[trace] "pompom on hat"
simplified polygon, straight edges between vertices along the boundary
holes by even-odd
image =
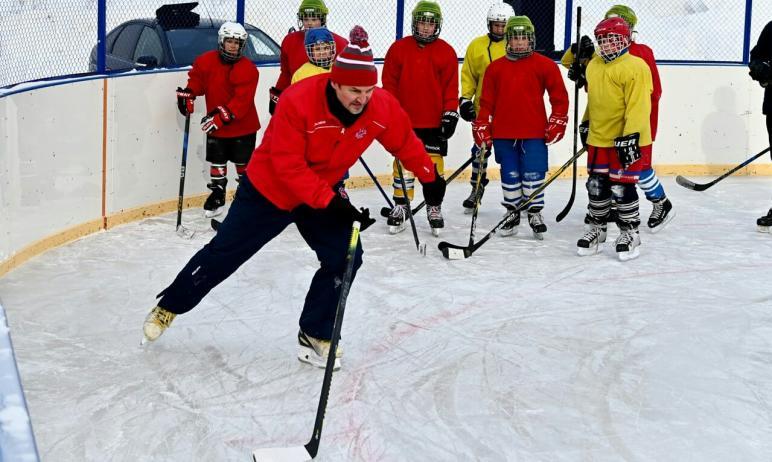
[[[377,84],[378,78],[372,51],[368,42],[368,34],[362,27],[357,25],[351,31],[349,35],[349,44],[338,54],[332,67],[330,80],[340,85],[359,86],[372,86]]]

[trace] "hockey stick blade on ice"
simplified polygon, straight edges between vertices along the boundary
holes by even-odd
[[[468,159],[455,171],[450,175],[446,181],[446,184],[452,181],[472,163],[474,156],[473,156]],[[382,207],[380,211],[381,216],[386,218],[390,215],[391,209],[386,207]],[[423,201],[416,206],[416,207],[412,209],[412,213],[415,214],[419,212],[425,205],[425,201]]]
[[[438,248],[445,258],[453,260],[468,258],[486,242],[491,238],[494,233],[517,213],[523,209],[545,189],[550,184],[554,181],[587,150],[583,148],[565,163],[547,180],[538,188],[531,193],[530,197],[508,213],[500,222],[481,239],[475,243],[465,246],[456,245],[443,241],[438,244]]]
[[[741,169],[765,154],[770,151],[769,147],[748,159],[742,163],[726,172],[719,177],[707,183],[701,184],[696,183],[680,175],[676,176],[676,182],[683,187],[696,191],[704,191],[737,171]]]
[[[318,406],[312,435],[308,443],[303,446],[299,446],[279,448],[264,448],[253,451],[253,462],[300,462],[312,460],[318,453],[324,418],[328,401],[336,354],[328,354]],[[353,276],[353,270],[359,239],[360,222],[354,222],[346,256],[346,265],[341,286],[339,298],[335,314],[335,318],[329,352],[336,352],[338,347],[345,307]]]

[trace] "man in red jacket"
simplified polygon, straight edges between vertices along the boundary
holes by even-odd
[[[359,220],[363,231],[374,222],[367,209],[357,209],[345,198],[333,191],[333,186],[376,139],[420,179],[427,205],[439,205],[444,197],[445,183],[411,129],[410,120],[395,98],[376,86],[377,73],[365,33],[358,25],[352,33],[362,38],[351,43],[336,59],[331,72],[307,78],[291,86],[285,91],[239,186],[233,203],[216,236],[189,261],[170,286],[161,292],[158,304],[147,317],[143,327],[146,342],[157,339],[177,315],[193,309],[206,294],[293,222],[305,241],[315,252],[321,266],[314,276],[302,311],[298,336],[300,360],[324,368],[328,352],[352,223]],[[362,262],[361,243],[355,255],[355,272]]]
[[[201,121],[201,128],[206,134],[206,159],[210,164],[210,182],[207,186],[212,192],[204,204],[205,216],[212,217],[221,214],[225,204],[227,177],[227,161],[233,162],[238,176],[243,174],[256,143],[256,133],[260,127],[254,100],[259,74],[253,63],[242,55],[249,36],[241,24],[226,21],[218,31],[219,49],[207,52],[196,58],[189,73],[186,88],[177,88],[178,109],[183,115],[188,116],[193,113],[195,96],[205,95],[207,114]]]
[[[383,88],[395,96],[409,116],[416,135],[423,141],[426,151],[437,166],[440,173],[444,171],[443,157],[447,155],[447,141],[454,133],[459,115],[456,111],[458,103],[458,62],[456,53],[448,43],[439,38],[442,22],[440,6],[434,1],[420,0],[412,12],[412,35],[396,41],[388,50],[384,62],[382,81]],[[413,177],[405,175],[405,188],[409,197],[403,197],[402,182],[395,162],[393,175],[394,199],[395,205],[388,219],[389,231],[394,234],[404,230],[408,206],[413,194]],[[427,201],[427,218],[435,236],[445,226],[439,205],[430,207]]]
[[[326,27],[328,9],[323,0],[302,0],[297,14],[299,30],[289,34],[282,40],[280,58],[280,74],[275,86],[270,88],[269,114],[273,115],[280,95],[291,83],[292,75],[304,64],[308,61],[305,45],[305,34],[307,30],[320,27]],[[346,39],[332,32],[335,48],[339,53],[348,43]]]

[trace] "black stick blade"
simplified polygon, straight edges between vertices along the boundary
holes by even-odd
[[[211,219],[210,225],[213,230],[216,231],[218,230],[221,224],[222,223],[214,219]]]
[[[676,182],[681,186],[688,189],[697,191],[701,191],[705,189],[702,185],[697,184],[690,180],[680,175],[676,176]]]
[[[457,260],[469,258],[472,254],[472,249],[468,246],[460,246],[449,243],[445,241],[443,241],[438,244],[438,248],[446,259],[453,260]]]

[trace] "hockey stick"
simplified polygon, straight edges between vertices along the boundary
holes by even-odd
[[[680,175],[676,176],[676,182],[683,187],[696,191],[703,191],[709,188],[757,159],[771,150],[769,146],[767,148],[726,172],[719,177],[707,183],[701,184],[696,183]]]
[[[181,162],[178,201],[176,227],[176,231],[179,236],[189,239],[192,238],[195,232],[186,228],[182,225],[182,213],[184,194],[184,186],[186,174],[186,164],[190,125],[190,114],[186,114],[183,138],[182,155]]]
[[[532,193],[528,199],[522,202],[515,208],[509,211],[500,222],[479,241],[475,243],[471,243],[467,246],[461,246],[452,244],[445,241],[439,243],[438,248],[446,259],[463,259],[468,258],[486,242],[489,240],[496,231],[516,214],[522,210],[533,200],[550,184],[558,178],[565,170],[583,154],[587,151],[584,147],[557,170],[554,174]]]
[[[476,229],[476,225],[481,197],[478,193],[482,185],[482,172],[479,172],[475,184],[474,192],[475,202],[472,215],[469,238],[469,246],[471,247],[474,243],[474,234]],[[482,166],[482,162],[483,162],[487,153],[487,145],[483,143],[478,152],[478,165]]]
[[[390,212],[391,209],[393,209],[394,205],[391,201],[388,196],[371,170],[367,164],[362,157],[358,157],[360,162],[365,169],[372,180],[386,201],[389,207],[387,210]],[[388,212],[387,214],[384,216],[388,216]]]
[[[556,217],[556,222],[562,221],[570,211],[573,205],[575,199],[577,182],[577,162],[574,160],[572,168],[572,187],[568,203],[566,205]],[[573,148],[572,152],[577,152],[577,144],[579,120],[578,119],[579,87],[579,77],[574,83],[574,111],[573,115],[574,119],[573,136]],[[581,64],[581,46],[580,48],[581,35],[580,31],[581,25],[581,16],[582,6],[577,6],[576,29],[576,43],[577,52],[574,63],[575,68],[575,72],[579,72]]]
[[[462,172],[473,162],[474,156],[472,156],[464,162],[459,168],[450,175],[446,181],[446,184],[450,183],[454,179]],[[420,202],[416,207],[412,209],[412,213],[415,214],[419,212],[425,205],[425,200]],[[383,207],[380,212],[382,217],[389,217],[390,209]]]
[[[346,257],[346,266],[341,285],[340,293],[336,311],[329,351],[327,358],[320,397],[311,439],[303,446],[276,448],[264,448],[253,451],[253,462],[297,462],[308,461],[316,457],[318,452],[324,419],[330,390],[334,364],[341,331],[346,302],[352,281],[354,262],[359,239],[360,222],[354,221]]]
[[[397,159],[395,160],[401,184],[401,188],[403,193],[403,197],[407,204],[406,207],[407,214],[410,221],[411,227],[417,250],[421,255],[426,256],[426,245],[420,243],[417,233],[416,225],[415,225],[413,213],[410,207],[409,197],[407,191],[401,162]]]

